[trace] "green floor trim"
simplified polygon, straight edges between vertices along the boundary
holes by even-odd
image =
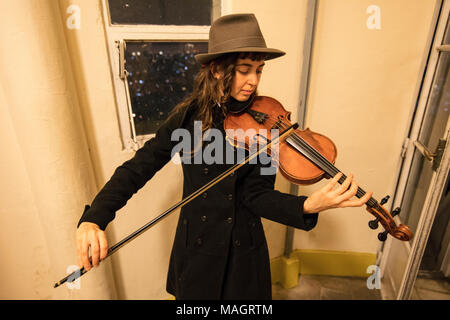
[[[371,275],[365,272],[370,265],[375,265],[376,261],[376,253],[368,253],[341,251],[315,250],[300,249],[292,252],[290,258],[283,257],[277,257],[271,260],[270,267],[271,267],[272,283],[279,283],[285,288],[290,288],[298,285],[298,275],[317,275],[340,276],[362,277],[366,278]]]

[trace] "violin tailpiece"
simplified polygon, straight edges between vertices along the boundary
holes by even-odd
[[[255,110],[249,109],[247,109],[246,112],[252,116],[252,117],[256,122],[260,124],[264,124],[268,116],[267,114]]]

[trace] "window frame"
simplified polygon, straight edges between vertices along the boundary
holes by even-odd
[[[126,81],[121,77],[120,44],[129,41],[150,41],[155,42],[160,41],[164,42],[193,41],[208,41],[210,26],[172,25],[149,25],[137,24],[129,25],[123,24],[119,25],[111,23],[111,17],[109,11],[108,0],[101,0],[106,39],[116,104],[116,108],[120,130],[120,134],[122,143],[122,150],[129,151],[137,151],[148,140],[152,138],[156,134],[150,134],[137,136],[135,132],[131,111],[132,109]],[[231,13],[231,0],[215,0],[214,9],[219,16]]]

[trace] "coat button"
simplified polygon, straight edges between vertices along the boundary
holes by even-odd
[[[232,217],[228,217],[227,220],[227,222],[231,224],[233,221]]]
[[[227,197],[227,199],[231,201],[233,199],[233,195],[232,194],[228,194]]]
[[[183,219],[183,224],[186,225],[187,223],[187,219]]]
[[[204,222],[208,219],[207,218],[205,215],[201,217],[201,221]]]
[[[207,192],[204,192],[202,195],[203,199],[206,199],[207,197]]]
[[[238,248],[239,247],[241,243],[240,242],[239,240],[235,240],[235,244]]]
[[[197,246],[201,246],[202,244],[203,243],[201,238],[197,238],[196,240],[196,244]]]
[[[207,167],[203,169],[203,171],[204,175],[208,175],[209,170]]]

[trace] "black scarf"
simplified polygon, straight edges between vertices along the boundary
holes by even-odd
[[[252,103],[255,96],[254,94],[252,95],[251,95],[249,99],[245,101],[239,101],[234,98],[231,96],[226,104],[227,110],[232,113],[238,113],[243,111]]]

